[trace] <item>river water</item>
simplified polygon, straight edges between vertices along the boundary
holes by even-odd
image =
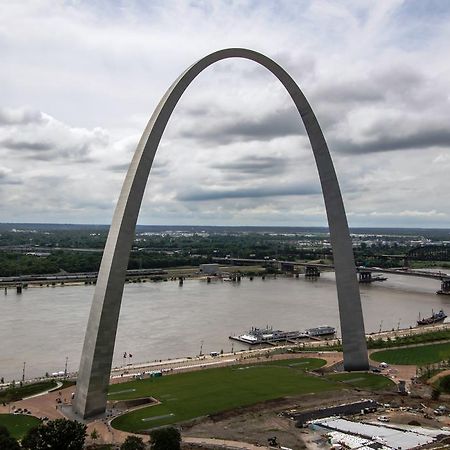
[[[317,325],[331,325],[339,329],[335,280],[334,273],[329,272],[314,281],[303,278],[245,279],[238,283],[216,281],[209,284],[202,280],[186,280],[183,286],[174,281],[153,283],[129,284],[125,287],[114,358],[114,366],[129,363],[198,355],[202,346],[203,353],[222,350],[226,352],[248,347],[228,339],[229,334],[241,334],[253,326],[271,325],[275,328],[285,330],[300,330]],[[75,371],[78,367],[94,286],[67,285],[54,287],[28,287],[20,296],[12,289],[0,296],[0,378],[21,380],[23,363],[26,362],[26,379],[63,370],[67,356],[69,371]],[[360,286],[366,328],[367,332],[414,326],[420,312],[422,317],[442,308],[449,314],[450,296],[435,295],[441,284],[436,280],[395,275],[388,275],[388,281]],[[124,352],[131,353],[133,358],[123,359]]]

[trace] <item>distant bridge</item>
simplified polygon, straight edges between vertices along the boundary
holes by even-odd
[[[441,261],[450,262],[450,245],[426,245],[417,247],[409,251],[405,256],[406,258],[411,260],[430,261]]]
[[[274,259],[226,258],[213,257],[213,261],[219,263],[234,265],[262,264],[261,265],[276,267],[282,270],[293,271],[297,266],[305,267],[305,276],[320,276],[320,269],[334,269],[334,265],[315,263],[291,261],[286,261]],[[372,278],[372,273],[385,273],[398,275],[418,277],[436,279],[441,281],[441,290],[436,293],[450,295],[450,275],[440,271],[436,271],[412,270],[407,268],[397,269],[359,266],[355,268],[359,275],[360,282],[369,282],[374,281]]]
[[[410,250],[405,254],[385,254],[380,256],[386,259],[395,259],[404,261],[404,266],[408,266],[410,260],[419,261],[437,261],[450,262],[450,245],[436,245],[430,244],[416,247]]]

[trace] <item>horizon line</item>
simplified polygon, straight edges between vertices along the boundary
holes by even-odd
[[[221,225],[193,224],[145,224],[137,223],[136,228],[141,226],[154,227],[195,227],[199,228],[203,227],[216,228],[289,228],[293,229],[298,228],[314,228],[329,229],[328,225]],[[110,224],[102,223],[82,223],[60,222],[0,222],[0,226],[3,225],[47,225],[70,226],[91,226],[110,227]],[[409,226],[400,226],[367,225],[363,226],[349,226],[350,229],[387,229],[396,230],[403,229],[420,230],[450,230],[450,227],[439,227]]]

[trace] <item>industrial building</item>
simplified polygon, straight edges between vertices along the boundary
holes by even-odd
[[[341,446],[354,450],[395,450],[399,449],[404,450],[418,448],[446,437],[450,436],[450,432],[437,429],[431,429],[418,426],[391,424],[381,424],[374,422],[358,422],[345,419],[338,417],[329,417],[324,419],[319,419],[312,421],[309,425],[311,429],[325,433],[328,437],[332,445],[336,447]]]

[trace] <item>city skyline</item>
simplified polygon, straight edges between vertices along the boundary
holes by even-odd
[[[231,46],[252,47],[269,55],[285,66],[304,92],[315,111],[329,145],[340,182],[350,226],[448,227],[450,207],[445,200],[450,184],[447,174],[450,167],[450,101],[449,26],[450,5],[443,1],[428,2],[426,10],[421,2],[381,2],[363,5],[359,2],[301,2],[294,8],[290,2],[181,2],[67,3],[43,1],[1,5],[3,62],[0,110],[0,185],[2,222],[110,223],[114,205],[138,138],[159,98],[182,70],[208,52]],[[156,158],[139,222],[145,224],[323,226],[326,220],[318,178],[304,129],[281,85],[262,70],[244,61],[224,62],[202,74],[176,108]]]

